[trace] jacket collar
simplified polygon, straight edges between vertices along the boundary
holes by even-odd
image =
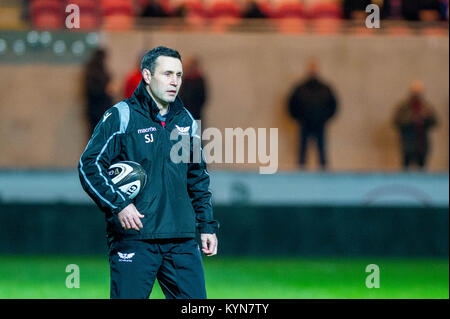
[[[145,87],[145,83],[143,79],[142,79],[133,94],[133,97],[137,100],[139,105],[143,110],[144,112],[148,112],[151,118],[155,121],[157,121],[157,116],[159,112],[159,109],[152,97],[150,95]],[[166,122],[172,117],[183,110],[184,105],[178,95],[173,103],[169,103],[169,111],[167,114]]]

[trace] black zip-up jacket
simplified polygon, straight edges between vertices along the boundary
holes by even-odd
[[[170,104],[164,128],[157,118],[159,109],[141,81],[133,96],[115,105],[106,111],[96,128],[79,161],[78,169],[81,183],[83,188],[106,215],[108,241],[126,239],[194,238],[196,233],[196,226],[200,233],[216,233],[219,223],[213,219],[211,196],[209,189],[210,179],[203,156],[194,156],[194,139],[199,139],[196,123],[179,98]],[[131,200],[113,184],[106,170],[112,164],[124,160],[139,162],[147,173],[147,183],[135,199]],[[122,229],[117,214],[133,201],[139,212],[145,216],[142,220],[143,228],[139,231]],[[182,139],[190,141],[189,157],[191,162],[185,160],[178,163],[172,162],[170,153],[175,144],[180,145]],[[171,140],[171,134],[175,133],[176,139]],[[176,145],[175,150],[181,151]]]

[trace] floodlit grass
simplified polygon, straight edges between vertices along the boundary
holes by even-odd
[[[215,299],[325,299],[384,298],[391,299],[404,298],[408,299],[423,298],[449,299],[449,268],[448,259],[401,259],[369,258],[361,259],[349,258],[321,259],[299,258],[252,258],[248,257],[234,258],[217,256],[203,259],[207,284],[208,298]],[[109,266],[106,256],[93,257],[89,256],[0,256],[0,298],[37,299],[55,298],[100,299],[109,298]],[[67,271],[66,266],[70,264],[77,264],[80,270],[80,288],[66,288]],[[380,288],[367,288],[365,282],[370,273],[365,273],[368,264],[378,264],[380,276]],[[165,298],[157,282],[150,297],[158,299]]]

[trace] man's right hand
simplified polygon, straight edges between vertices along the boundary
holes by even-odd
[[[140,214],[136,208],[134,204],[130,204],[124,208],[118,215],[118,218],[123,228],[127,230],[132,229],[139,231],[139,230],[143,228],[143,227],[142,223],[140,219],[144,217],[144,215]]]

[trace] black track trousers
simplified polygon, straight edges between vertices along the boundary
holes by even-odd
[[[194,238],[185,238],[181,239],[133,240],[113,241],[109,248],[110,277],[111,281],[110,299],[148,299],[152,290],[156,278],[164,294],[167,299],[206,299],[205,281],[200,249]]]

